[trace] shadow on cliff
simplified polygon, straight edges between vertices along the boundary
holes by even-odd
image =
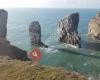
[[[0,56],[5,57],[7,57],[7,59],[12,59],[25,60],[23,61],[29,60],[27,56],[27,52],[26,51],[19,48],[13,45],[11,45],[9,41],[4,39],[1,39],[0,37]]]
[[[92,58],[99,59],[100,59],[100,56],[90,55],[92,54],[87,54],[83,52],[83,53],[79,51],[77,51],[70,49],[62,48],[57,49],[64,52],[68,52],[69,54],[80,55]]]
[[[26,51],[19,48],[13,45],[11,45],[12,51],[13,49],[13,54],[15,55],[15,59],[23,60],[26,61],[30,60],[27,56],[27,52]]]

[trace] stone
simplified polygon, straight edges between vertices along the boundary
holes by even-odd
[[[30,40],[32,45],[37,45],[42,46],[47,48],[49,46],[45,45],[42,41],[41,43],[41,27],[38,21],[32,21],[29,25],[29,30]]]
[[[95,39],[100,40],[100,13],[97,13],[96,16],[89,21],[88,30],[88,35]]]
[[[78,34],[78,30],[76,29],[78,29],[79,17],[79,13],[73,13],[69,15],[64,17],[64,18],[59,21],[58,30],[58,40],[61,42],[65,42],[65,43],[74,45],[78,47],[81,47],[81,39]]]
[[[7,30],[7,24],[8,12],[2,9],[0,9],[0,38],[5,38],[6,40]]]

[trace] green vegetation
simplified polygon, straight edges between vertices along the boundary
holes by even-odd
[[[51,67],[46,66],[42,65],[37,64],[39,65],[33,65],[30,61],[26,61],[12,60],[0,60],[0,80],[88,80],[83,76],[75,73],[69,72],[65,72],[64,70],[52,67]]]

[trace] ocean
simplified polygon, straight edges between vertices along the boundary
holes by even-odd
[[[14,8],[10,9],[5,9],[8,11],[8,15],[7,32],[7,39],[12,43],[10,44],[16,45],[16,46],[29,52],[34,49],[35,46],[31,46],[30,42],[29,33],[29,26],[30,22],[34,21],[39,21],[42,31],[42,41],[48,45],[49,47],[48,49],[44,49],[40,47],[38,47],[42,53],[42,57],[40,60],[40,64],[53,66],[63,68],[69,71],[78,72],[87,76],[93,79],[98,80],[100,79],[100,41],[92,40],[92,39],[88,37],[87,32],[88,34],[88,24],[90,19],[95,16],[97,12],[100,12],[100,9],[48,9],[26,8]],[[65,16],[74,12],[79,12],[80,16],[80,19],[78,27],[79,36],[80,35],[82,40],[81,43],[82,44],[82,48],[79,49],[79,48],[74,49],[66,46],[66,44],[58,42],[57,37],[57,29],[58,21],[59,21]]]

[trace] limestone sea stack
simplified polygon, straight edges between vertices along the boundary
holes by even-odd
[[[88,26],[89,30],[88,33],[90,37],[91,35],[91,37],[96,39],[99,40],[100,40],[100,13],[97,13],[95,17],[91,19]]]
[[[5,38],[6,40],[7,30],[7,24],[8,12],[2,9],[0,9],[0,38],[4,38],[3,39]]]
[[[79,13],[73,13],[69,15],[64,17],[64,18],[59,21],[58,30],[58,38],[60,42],[65,42],[65,43],[74,45],[78,47],[81,47],[81,39],[78,34],[78,30],[76,29],[78,29],[79,17]]]
[[[29,30],[30,40],[32,45],[38,45],[43,47],[47,47],[45,48],[49,47],[42,42],[41,41],[41,27],[38,21],[32,21],[29,25]]]

